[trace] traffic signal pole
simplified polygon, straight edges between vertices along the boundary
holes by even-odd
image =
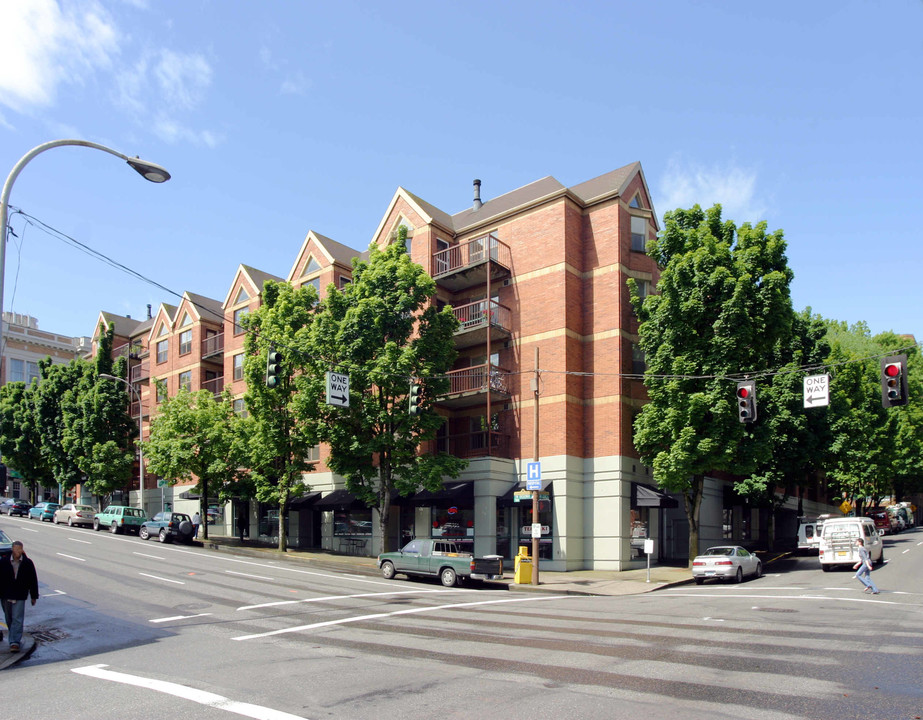
[[[536,344],[534,355],[534,362],[535,368],[533,382],[534,405],[533,420],[533,458],[534,462],[539,462],[539,349]],[[532,545],[532,552],[533,564],[531,585],[539,585],[539,551],[540,539],[535,537],[533,532]],[[539,490],[532,490],[532,525],[539,523]]]

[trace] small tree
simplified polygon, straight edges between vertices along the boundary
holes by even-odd
[[[21,382],[11,382],[0,387],[0,452],[7,467],[16,470],[31,486],[32,500],[36,500],[37,487],[50,485],[53,478],[45,462],[42,452],[41,438],[36,425],[34,400],[35,396],[35,383],[28,386]]]

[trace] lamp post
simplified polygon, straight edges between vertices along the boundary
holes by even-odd
[[[63,139],[45,143],[34,148],[23,156],[14,167],[5,181],[0,198],[0,312],[3,305],[3,286],[5,271],[5,252],[7,236],[8,212],[8,202],[13,184],[21,171],[34,157],[50,149],[61,146],[78,146],[87,147],[103,151],[125,160],[132,168],[150,182],[161,183],[170,179],[170,173],[165,169],[157,164],[144,161],[137,157],[132,158],[108,147],[88,141],[73,139]],[[3,326],[0,320],[0,353],[2,353],[3,341]]]
[[[144,510],[143,500],[144,482],[143,449],[142,443],[143,439],[142,410],[141,393],[126,380],[115,375],[101,373],[98,377],[117,381],[126,385],[130,391],[136,394],[139,406],[138,411],[138,440],[139,462],[139,505],[140,509]]]

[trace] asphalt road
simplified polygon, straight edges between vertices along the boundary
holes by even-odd
[[[27,611],[27,627],[44,638],[31,658],[2,675],[4,708],[15,693],[15,718],[267,718],[343,718],[377,720],[396,718],[753,718],[910,719],[923,716],[920,661],[923,653],[923,529],[886,539],[886,566],[872,573],[883,593],[867,597],[849,572],[821,573],[815,556],[774,562],[764,578],[737,585],[688,585],[635,596],[589,597],[507,592],[490,589],[447,589],[433,583],[344,574],[293,562],[265,562],[247,557],[3,516],[0,524],[37,563],[43,598]]]

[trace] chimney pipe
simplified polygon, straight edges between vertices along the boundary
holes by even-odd
[[[482,202],[480,198],[480,192],[481,180],[476,178],[473,182],[474,190],[474,200],[473,207],[474,211],[478,211],[482,206]]]
[[[147,319],[152,319],[152,306],[151,304],[147,304]]]

